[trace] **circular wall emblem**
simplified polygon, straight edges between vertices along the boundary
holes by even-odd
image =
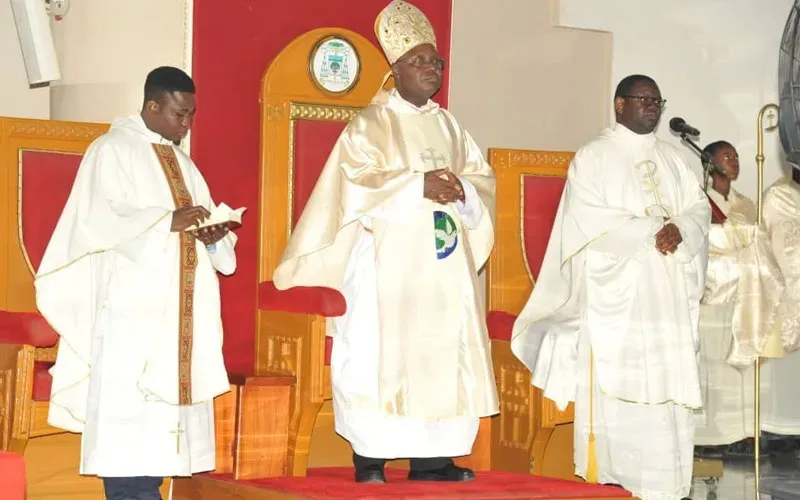
[[[311,52],[309,62],[312,79],[321,89],[329,93],[338,94],[346,93],[352,89],[358,80],[360,73],[360,60],[357,52],[352,44],[343,37],[334,35],[321,39],[314,47]]]

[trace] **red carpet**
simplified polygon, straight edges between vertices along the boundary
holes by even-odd
[[[478,473],[476,480],[464,483],[411,482],[406,479],[407,472],[399,469],[386,468],[386,473],[389,483],[385,485],[357,484],[353,482],[353,468],[310,468],[306,478],[286,477],[236,482],[262,489],[297,495],[317,500],[369,500],[436,499],[491,500],[609,498],[631,497],[630,493],[618,487],[593,485],[543,477],[494,471]],[[209,475],[215,479],[234,481],[230,476]]]

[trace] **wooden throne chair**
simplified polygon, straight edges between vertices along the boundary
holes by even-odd
[[[544,398],[541,390],[530,384],[531,372],[511,353],[510,342],[514,320],[530,296],[544,256],[573,153],[506,149],[489,149],[488,159],[497,177],[497,202],[495,226],[495,244],[487,269],[487,322],[492,343],[492,353],[501,404],[500,414],[492,424],[492,440],[491,460],[493,469],[575,479],[573,461],[573,430],[574,412],[572,404],[563,412],[558,411],[554,403]]]
[[[52,380],[48,371],[55,360],[57,335],[37,312],[33,281],[35,273],[69,194],[83,154],[90,143],[107,130],[107,125],[4,118],[0,118],[0,191],[5,202],[0,208],[0,364],[0,449],[22,454],[29,439],[65,432],[47,425],[47,414]]]
[[[271,63],[262,81],[261,102],[262,141],[260,167],[259,245],[258,260],[258,302],[256,344],[256,374],[285,373],[297,378],[291,399],[287,463],[289,475],[305,476],[312,433],[324,401],[331,399],[329,360],[331,344],[325,333],[326,318],[339,316],[345,312],[345,300],[336,290],[320,288],[296,288],[285,291],[277,291],[272,282],[272,276],[291,232],[299,217],[336,140],[348,121],[370,102],[381,86],[382,78],[389,68],[383,56],[373,44],[357,33],[343,29],[323,28],[308,32],[294,40]],[[327,65],[339,60],[341,70],[355,71],[352,57],[347,58],[348,45],[355,53],[360,72],[354,82],[332,80],[320,82],[322,74],[318,66],[316,79],[313,66],[315,57],[325,60],[324,52],[340,50],[339,59],[329,56]]]

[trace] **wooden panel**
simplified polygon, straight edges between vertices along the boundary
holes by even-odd
[[[570,152],[534,151],[510,149],[489,149],[489,162],[495,171],[497,178],[497,209],[495,233],[495,244],[488,268],[487,277],[489,286],[488,301],[488,309],[492,311],[504,311],[515,315],[519,313],[532,291],[533,283],[521,238],[523,225],[522,212],[524,207],[523,188],[525,176],[552,177],[565,177],[569,163],[575,154]],[[546,234],[530,234],[525,237],[548,240],[550,232]]]
[[[234,469],[234,447],[236,435],[236,418],[237,404],[239,397],[240,386],[235,384],[231,384],[231,391],[215,398],[214,403],[215,440],[216,456],[216,465],[215,472],[223,474],[232,473]]]
[[[82,154],[23,149],[20,151],[19,168],[19,214],[18,219],[20,226],[19,233],[21,245],[31,272],[36,272],[71,191],[78,169],[83,158]]]
[[[234,463],[234,478],[239,479],[253,479],[283,476],[287,474],[288,462],[287,458],[290,400],[293,381],[293,377],[248,377],[240,392],[237,415],[237,432]]]
[[[0,118],[0,200],[0,252],[0,309],[11,311],[36,312],[33,282],[33,277],[25,256],[20,236],[19,187],[21,172],[21,151],[42,151],[60,153],[82,154],[92,141],[107,130],[107,125],[101,124],[79,123],[9,118]]]
[[[281,373],[295,376],[295,385],[291,400],[291,414],[289,428],[289,470],[291,475],[305,475],[312,431],[319,410],[323,402],[324,389],[323,384],[325,368],[324,359],[325,318],[315,316],[268,311],[260,311],[259,316],[259,328],[256,339],[256,375]]]
[[[500,402],[500,413],[492,430],[492,444],[491,457],[492,469],[511,472],[528,473],[531,469],[531,448],[537,428],[540,424],[537,410],[541,400],[540,393],[530,383],[530,373],[513,355],[508,342],[492,341],[492,355]]]
[[[264,77],[261,92],[261,135],[259,231],[259,282],[270,281],[286,244],[291,217],[292,163],[294,157],[293,124],[295,120],[317,120],[346,122],[370,102],[380,87],[382,79],[389,69],[383,54],[368,40],[355,32],[338,28],[320,28],[306,33],[292,41],[272,62]],[[347,38],[359,54],[362,70],[358,81],[350,92],[340,95],[331,95],[321,91],[312,81],[308,72],[308,56],[317,41],[335,34]]]
[[[32,405],[31,418],[30,417],[29,437],[31,438],[65,432],[63,430],[50,426],[47,421],[49,408],[49,402],[45,401],[34,401]]]
[[[497,176],[497,209],[494,247],[488,267],[488,310],[501,311],[514,315],[518,314],[530,296],[547,244],[569,164],[574,154],[569,152],[533,151],[509,149],[489,149],[489,160]],[[559,427],[574,421],[574,411],[572,403],[564,412],[559,412],[554,403],[543,397],[542,391],[530,384],[530,373],[512,353],[508,342],[492,341],[492,354],[502,410],[492,431],[492,469],[516,472],[535,472],[541,475],[545,469],[562,476],[572,469],[572,447],[567,451],[552,448],[563,445],[564,429]],[[552,436],[558,436],[558,445]]]

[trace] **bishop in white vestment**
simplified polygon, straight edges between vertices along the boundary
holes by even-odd
[[[231,274],[236,268],[235,235],[219,225],[192,234],[183,230],[203,220],[214,207],[206,182],[190,158],[174,145],[188,132],[194,112],[194,85],[186,74],[175,68],[158,68],[148,75],[143,113],[115,120],[109,131],[91,144],[82,161],[70,195],[47,248],[35,280],[38,309],[60,335],[57,359],[51,371],[53,381],[48,422],[55,427],[82,434],[80,473],[104,477],[107,498],[144,498],[156,493],[161,476],[185,476],[215,468],[213,397],[230,390],[223,358],[218,273]],[[133,483],[129,479],[157,478],[153,493],[153,483]]]
[[[693,409],[701,406],[697,361],[699,301],[703,291],[710,212],[708,202],[697,180],[679,153],[653,134],[664,101],[654,80],[639,74],[622,79],[615,94],[616,125],[580,149],[572,162],[539,276],[529,301],[515,323],[511,350],[533,372],[532,382],[563,410],[571,400],[575,402],[575,473],[591,482],[620,484],[642,500],[679,500],[689,494],[693,457]]]
[[[479,418],[499,412],[483,303],[479,294],[477,273],[489,256],[493,243],[494,176],[476,144],[451,114],[429,99],[440,87],[443,63],[435,48],[435,35],[425,16],[411,4],[395,0],[381,13],[376,24],[377,35],[391,64],[397,89],[381,90],[369,106],[352,120],[338,139],[273,276],[279,290],[297,286],[324,286],[339,290],[347,301],[347,313],[328,322],[328,334],[334,338],[331,366],[336,431],[353,445],[357,482],[385,482],[383,469],[386,459],[411,458],[410,480],[464,481],[475,477],[470,470],[455,466],[450,458],[469,454],[477,432]]]

